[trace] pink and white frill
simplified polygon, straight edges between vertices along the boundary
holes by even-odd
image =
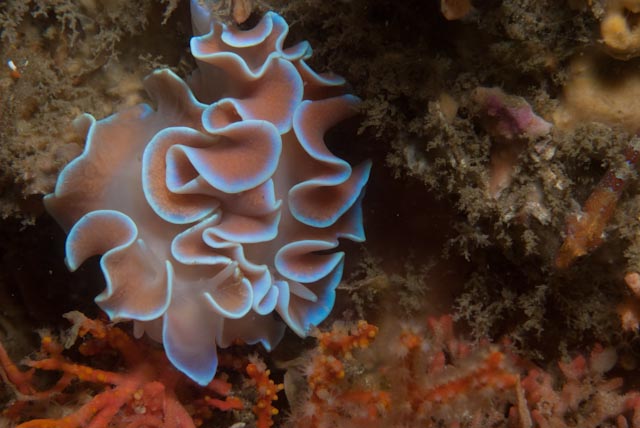
[[[301,337],[330,313],[342,273],[344,253],[337,251],[339,237],[363,242],[361,202],[371,166],[368,161],[354,167],[331,153],[325,145],[324,134],[329,128],[354,114],[358,99],[346,94],[342,78],[315,73],[304,61],[312,54],[306,42],[283,49],[288,26],[281,16],[268,12],[254,29],[242,31],[214,22],[194,0],[192,10],[195,31],[203,34],[191,39],[191,51],[198,61],[198,70],[185,82],[169,70],[154,71],[143,83],[156,108],[143,104],[98,121],[88,114],[78,119],[75,125],[87,132],[85,151],[62,171],[54,192],[44,198],[47,210],[68,233],[66,251],[68,268],[75,270],[89,257],[102,254],[100,262],[107,286],[95,301],[114,321],[133,320],[136,334],[146,334],[164,344],[168,356],[174,365],[200,384],[208,384],[217,369],[217,347],[227,347],[236,339],[273,348],[284,335],[284,324],[273,316],[273,312]]]

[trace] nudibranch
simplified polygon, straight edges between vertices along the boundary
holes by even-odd
[[[301,337],[326,317],[334,306],[335,290],[342,276],[344,253],[338,250],[339,238],[362,242],[364,238],[361,203],[371,167],[369,160],[354,167],[329,151],[323,137],[329,128],[355,114],[359,99],[346,93],[344,80],[336,75],[315,73],[305,62],[312,53],[307,42],[284,48],[288,26],[282,17],[269,11],[254,28],[244,31],[216,22],[196,0],[191,3],[194,34],[190,47],[199,67],[186,82],[169,70],[154,71],[143,83],[156,108],[142,104],[98,121],[86,113],[74,123],[86,136],[85,151],[62,170],[53,193],[44,197],[47,210],[67,232],[66,263],[74,271],[88,258],[99,254],[107,288],[94,299],[113,321],[133,320],[136,335],[145,334],[163,344],[171,363],[201,385],[210,382],[217,369],[217,347],[226,347],[238,339],[270,349],[283,337],[285,324]]]

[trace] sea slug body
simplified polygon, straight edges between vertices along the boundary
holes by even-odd
[[[254,29],[241,31],[216,22],[193,0],[192,17],[196,35],[190,45],[199,67],[186,82],[169,70],[157,70],[147,77],[143,85],[157,107],[142,104],[98,121],[89,115],[82,115],[74,125],[87,132],[85,151],[62,171],[54,192],[44,198],[47,210],[68,233],[66,244],[67,264],[74,271],[90,256],[102,255],[100,262],[107,287],[95,300],[113,321],[133,320],[136,335],[146,334],[164,344],[167,355],[174,365],[201,385],[210,382],[217,369],[217,347],[228,347],[236,338],[250,344],[261,343],[268,351],[279,342],[286,326],[274,318],[273,313],[301,337],[330,313],[342,274],[344,253],[337,251],[339,238],[364,241],[361,204],[371,165],[368,160],[354,167],[331,153],[324,143],[324,133],[335,124],[354,115],[359,99],[345,93],[344,80],[336,76],[317,74],[304,61],[312,54],[306,42],[283,49],[288,26],[282,17],[268,12]]]

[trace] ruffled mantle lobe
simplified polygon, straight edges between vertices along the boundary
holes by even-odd
[[[217,347],[227,347],[236,339],[270,349],[282,338],[285,326],[273,318],[273,311],[301,337],[330,313],[342,273],[344,253],[336,251],[339,237],[363,242],[361,201],[370,170],[369,161],[353,167],[327,150],[323,136],[330,127],[353,115],[358,99],[344,93],[344,81],[337,76],[314,73],[304,61],[312,54],[307,42],[283,49],[288,26],[281,16],[268,12],[254,29],[243,32],[214,22],[193,0],[192,13],[196,36],[191,41],[191,49],[200,66],[186,83],[169,70],[154,71],[143,83],[156,108],[142,104],[99,121],[88,115],[81,116],[74,125],[87,133],[85,151],[62,171],[53,194],[45,196],[45,207],[68,233],[66,244],[67,265],[74,271],[89,257],[99,255],[107,287],[95,300],[113,321],[132,320],[137,335],[145,333],[163,343],[171,363],[203,386],[213,378],[217,367]]]

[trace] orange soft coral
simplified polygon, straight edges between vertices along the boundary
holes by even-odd
[[[257,404],[252,408],[257,419],[256,424],[256,428],[270,428],[273,424],[272,417],[280,412],[271,404],[278,399],[277,393],[283,389],[283,384],[276,384],[270,377],[271,372],[266,367],[263,361],[255,357],[250,357],[250,362],[246,367],[246,371],[254,383],[258,393]]]
[[[316,332],[319,347],[312,353],[310,363],[305,369],[309,387],[309,395],[302,414],[296,416],[299,427],[303,425],[313,428],[330,426],[332,422],[338,423],[345,414],[351,415],[351,423],[360,426],[368,426],[378,420],[389,404],[390,400],[388,393],[377,388],[356,387],[345,378],[345,362],[353,358],[352,351],[359,348],[366,348],[375,337],[378,331],[376,327],[364,321],[359,321],[355,326],[348,328],[341,324],[334,324],[332,330],[325,332]]]
[[[606,377],[618,360],[614,349],[597,346],[588,357],[579,356],[568,362],[560,362],[557,369],[547,371],[513,354],[508,343],[470,342],[454,334],[452,316],[429,318],[426,323],[387,320],[379,333],[381,337],[372,342],[379,330],[363,321],[349,329],[339,323],[329,331],[316,334],[319,343],[305,362],[302,379],[307,383],[307,392],[302,399],[293,400],[289,427],[312,428],[318,427],[367,428],[374,426],[478,427],[482,426],[518,428],[547,427],[564,428],[572,426],[589,427],[640,427],[640,394],[632,391],[621,393],[622,379]],[[285,382],[287,395],[299,395],[294,382]]]

